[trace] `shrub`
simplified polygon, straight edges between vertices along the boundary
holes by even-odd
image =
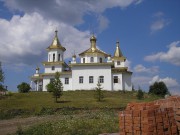
[[[143,91],[140,89],[139,89],[137,94],[137,98],[140,100],[141,99],[143,99],[144,95]]]

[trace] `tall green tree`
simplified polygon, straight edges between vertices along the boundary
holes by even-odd
[[[149,87],[149,93],[164,97],[166,94],[170,94],[170,92],[169,92],[167,87],[165,83],[163,82],[155,82],[154,84]]]
[[[23,82],[17,86],[19,92],[21,93],[25,93],[29,92],[31,88],[29,84],[25,82]]]
[[[98,80],[97,87],[95,89],[95,97],[97,100],[99,102],[103,100],[104,96],[102,89],[103,89],[101,86],[101,84]]]
[[[1,61],[0,63],[0,90],[5,90],[4,86],[3,88],[4,78],[5,80],[3,69],[2,71]]]
[[[51,82],[50,80],[50,83],[46,85],[47,90],[50,92],[52,92],[54,99],[55,97],[55,101],[57,104],[57,98],[60,98],[62,95],[63,89],[63,85],[60,79],[60,74],[61,73],[57,72],[55,74],[55,80],[54,78]]]

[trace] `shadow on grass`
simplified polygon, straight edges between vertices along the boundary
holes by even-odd
[[[70,101],[58,101],[55,103],[68,103],[72,101]]]

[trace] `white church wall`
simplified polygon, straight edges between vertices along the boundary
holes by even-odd
[[[100,62],[100,58],[102,58],[102,62],[106,62],[106,60],[104,56],[99,54],[98,55],[90,56],[92,55],[87,55],[83,57],[81,57],[81,63],[83,63],[83,58],[85,58],[85,63],[92,63],[91,61],[91,57],[95,58],[94,59],[94,62],[93,63],[99,63]]]
[[[72,76],[70,75],[60,75],[60,79],[63,85],[63,91],[72,90]],[[46,86],[46,85],[50,83],[50,79],[53,79],[55,77],[53,76],[44,76],[43,81],[43,91],[47,91]],[[69,78],[69,84],[65,84],[65,78]]]
[[[116,64],[118,63],[115,59],[114,64],[114,66],[117,67],[125,67],[125,62],[124,61],[120,61],[120,65]]]
[[[53,76],[44,76],[43,81],[43,91],[47,91],[46,86],[50,81],[50,78],[53,78]]]
[[[112,76],[112,81],[113,89],[114,91],[123,90],[122,77],[122,73],[116,73],[115,75],[115,72]],[[114,83],[114,76],[118,76],[118,83]]]
[[[62,70],[62,65],[54,65],[54,70],[52,70],[52,66],[46,65],[45,68],[45,73],[49,73],[62,72],[63,68]]]
[[[61,50],[50,50],[52,51],[48,52],[48,62],[53,62],[53,58],[53,54],[55,54],[55,60],[54,61],[58,61],[58,56],[60,53],[60,61],[63,61],[63,56],[64,52]]]
[[[131,78],[131,74],[127,73],[123,73],[122,80],[123,78],[123,87],[125,90],[132,91],[132,85]]]
[[[60,79],[63,85],[63,91],[72,90],[72,75],[62,75],[61,74]],[[65,84],[65,78],[69,78],[69,84]]]
[[[97,88],[97,84],[98,82],[99,76],[104,76],[104,83],[102,83],[102,86],[104,90],[112,90],[112,84],[111,67],[109,66],[103,66],[97,65],[99,66],[80,66],[72,67],[72,78],[73,78],[72,82],[72,86],[73,90],[83,90],[81,89],[87,90],[91,90],[95,88],[96,86]],[[89,83],[89,76],[93,76],[93,83]],[[79,77],[82,76],[83,76],[83,83],[79,83]]]

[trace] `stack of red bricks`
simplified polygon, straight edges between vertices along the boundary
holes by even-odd
[[[180,96],[171,96],[167,98],[166,99],[154,101],[154,102],[156,105],[160,105],[160,108],[167,108],[172,107],[174,111],[175,118],[177,126],[178,126],[179,134],[180,135]]]
[[[125,111],[121,111],[119,115],[120,121],[120,135],[177,135],[177,129],[176,122],[174,118],[174,111],[172,107],[166,108],[162,108],[161,109],[160,104],[156,104],[153,102],[149,102],[151,103],[129,103],[126,108]]]

